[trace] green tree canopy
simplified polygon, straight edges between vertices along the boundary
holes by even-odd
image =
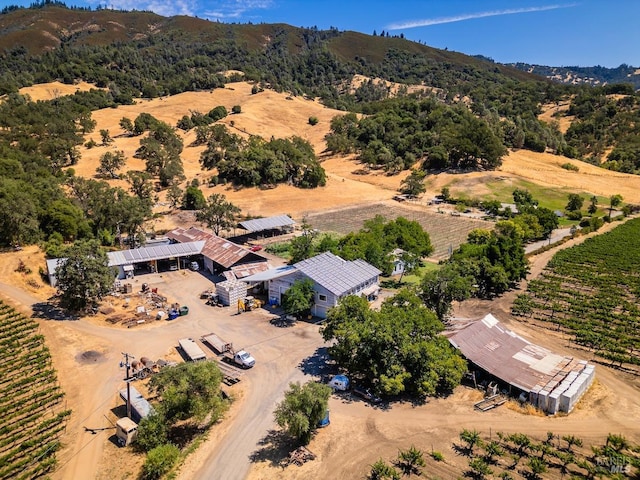
[[[282,304],[285,313],[293,315],[300,316],[310,311],[310,310],[314,303],[314,282],[310,279],[306,278],[301,280],[296,280],[290,288],[285,292]]]
[[[400,189],[401,193],[408,195],[412,197],[416,197],[426,192],[425,180],[427,175],[425,171],[414,169],[412,169],[410,174],[406,178],[402,180]]]
[[[182,208],[186,210],[201,210],[207,206],[207,202],[201,189],[196,186],[191,185],[186,188],[182,197]]]
[[[219,419],[226,407],[220,393],[220,384],[222,380],[222,374],[214,362],[185,362],[173,367],[164,369],[152,377],[149,386],[150,390],[162,398],[158,410],[168,424],[172,425],[181,420],[189,420],[200,422],[206,419],[211,423]]]
[[[119,178],[119,175],[115,172],[125,165],[125,157],[123,151],[116,151],[114,152],[105,152],[100,158],[100,164],[96,171],[98,175],[114,179]]]
[[[399,217],[386,223],[384,216],[378,215],[372,219],[366,221],[363,228],[358,232],[349,234],[339,240],[336,250],[336,254],[347,260],[363,259],[381,270],[384,274],[389,275],[392,271],[394,257],[392,253],[395,249],[400,249],[409,254],[412,258],[417,259],[427,256],[433,251],[429,235],[417,221],[410,221],[403,217]]]
[[[298,382],[290,384],[284,398],[276,407],[274,414],[275,419],[278,425],[294,438],[304,444],[308,444],[318,424],[326,414],[329,398],[331,394],[331,388],[324,384],[311,381],[303,385]]]
[[[57,287],[61,290],[60,302],[62,306],[72,311],[80,311],[97,308],[101,299],[112,290],[116,274],[108,265],[108,259],[106,253],[102,251],[96,242],[78,242],[66,250],[67,259],[56,268]]]
[[[407,290],[403,290],[384,302],[380,311],[371,310],[366,300],[360,297],[350,296],[343,298],[338,305],[330,310],[322,330],[323,339],[334,342],[328,350],[338,365],[358,380],[372,385],[374,389],[385,395],[395,395],[405,393],[422,397],[440,392],[448,392],[458,385],[466,369],[466,363],[450,345],[447,339],[439,333],[445,328],[432,311],[425,307],[419,297]]]
[[[236,216],[241,212],[240,208],[229,202],[223,194],[216,193],[210,196],[203,207],[196,214],[196,219],[201,222],[205,223],[217,236],[223,230],[231,228],[236,225]]]
[[[584,199],[578,194],[572,193],[568,195],[568,202],[565,208],[566,210],[571,211],[579,211],[582,207],[584,203]]]

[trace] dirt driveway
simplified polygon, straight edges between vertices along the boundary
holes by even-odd
[[[134,292],[139,290],[143,282],[162,292],[169,292],[172,299],[189,307],[189,314],[172,321],[159,321],[129,329],[120,326],[115,327],[89,319],[73,320],[45,320],[41,322],[73,414],[64,441],[69,447],[59,455],[59,468],[54,475],[56,479],[79,478],[103,478],[104,469],[113,464],[112,458],[103,458],[103,450],[113,432],[106,416],[118,402],[117,392],[124,387],[124,369],[120,367],[123,352],[153,358],[179,358],[176,347],[180,338],[189,337],[197,339],[210,332],[215,332],[236,346],[250,351],[257,360],[255,368],[241,372],[240,388],[234,391],[238,401],[232,412],[235,419],[226,419],[211,432],[213,439],[223,435],[225,441],[186,462],[181,478],[245,479],[250,466],[249,460],[259,441],[272,426],[274,408],[291,381],[303,380],[305,375],[299,366],[323,344],[317,325],[301,322],[291,327],[279,328],[268,322],[274,315],[266,309],[238,314],[234,307],[210,307],[200,297],[201,292],[212,287],[211,281],[198,272],[179,271],[137,277],[133,283]],[[26,306],[37,303],[37,299],[7,285],[2,290],[16,301]],[[202,348],[211,358],[216,355],[206,347]],[[128,478],[127,473],[121,471],[117,478]],[[200,461],[202,455],[210,455],[205,461]]]

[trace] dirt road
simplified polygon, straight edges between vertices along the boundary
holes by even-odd
[[[41,326],[53,355],[63,388],[74,411],[67,428],[68,434],[64,440],[70,447],[61,453],[54,478],[96,478],[104,444],[114,432],[110,430],[87,432],[85,428],[98,429],[110,426],[105,416],[116,400],[118,390],[124,387],[124,369],[119,366],[124,351],[138,358],[144,355],[153,359],[174,354],[178,339],[185,337],[197,338],[214,331],[237,347],[249,350],[257,360],[255,368],[242,372],[242,398],[238,399],[238,412],[232,428],[222,422],[221,428],[228,429],[228,434],[203,463],[192,468],[202,470],[183,478],[238,479],[245,478],[250,466],[249,458],[261,439],[273,425],[272,411],[291,381],[304,381],[305,374],[297,366],[323,343],[317,325],[301,322],[289,328],[279,328],[269,324],[269,311],[236,314],[232,307],[220,308],[207,306],[199,297],[200,292],[212,286],[208,279],[196,272],[183,271],[144,276],[142,281],[165,292],[169,291],[178,303],[189,306],[189,315],[170,322],[162,321],[131,329],[115,328],[85,320],[40,320]],[[39,303],[38,299],[11,285],[0,284],[0,290],[24,311]],[[211,358],[216,355],[205,348]]]

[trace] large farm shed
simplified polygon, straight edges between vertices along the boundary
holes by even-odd
[[[204,246],[201,251],[204,262],[204,268],[213,274],[223,274],[229,281],[243,278],[268,269],[267,259],[249,249],[211,233],[206,232],[194,227],[188,229],[177,228],[166,234],[173,242],[182,243],[197,241],[204,241]]]
[[[379,280],[380,270],[362,260],[347,261],[329,252],[325,252],[290,266],[276,268],[247,277],[243,281],[253,285],[264,283],[268,284],[265,288],[269,293],[269,302],[278,304],[282,303],[282,297],[295,281],[307,278],[314,282],[314,305],[311,312],[317,317],[326,318],[328,309],[336,305],[341,298],[350,295],[361,295],[368,298],[376,296],[379,291]]]
[[[108,261],[108,266],[118,268],[118,272],[117,279],[123,279],[132,277],[137,267],[141,266],[150,267],[152,271],[162,271],[163,266],[167,269],[171,269],[172,265],[179,269],[179,259],[184,258],[190,258],[199,255],[206,243],[202,241],[196,241],[179,244],[160,245],[110,252],[107,253]],[[51,286],[55,287],[57,283],[56,274],[57,267],[67,262],[67,258],[58,258],[46,260],[49,281]]]
[[[252,233],[271,231],[276,231],[280,232],[283,231],[288,232],[292,230],[296,222],[287,215],[280,215],[271,217],[254,219],[241,222],[239,224],[242,228]]]
[[[531,404],[548,413],[570,412],[595,378],[595,367],[584,360],[579,360],[573,357],[555,354],[545,348],[535,345],[513,332],[507,329],[492,315],[488,314],[484,318],[470,323],[458,330],[448,333],[450,343],[461,351],[462,355],[471,363],[485,372],[507,384],[512,393],[523,392]]]

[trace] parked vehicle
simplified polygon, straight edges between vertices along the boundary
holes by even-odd
[[[350,382],[348,377],[344,375],[336,375],[330,379],[328,383],[329,386],[336,391],[344,391],[348,390],[350,386]]]
[[[250,311],[254,310],[263,306],[263,302],[260,300],[252,296],[248,296],[238,300],[238,312],[240,313],[246,311]]]
[[[218,353],[223,355],[223,358],[240,366],[246,368],[252,368],[255,364],[255,360],[249,353],[244,350],[234,350],[231,342],[227,342],[217,335],[211,332],[210,334],[203,336],[201,340],[206,343]]]
[[[206,359],[206,355],[193,339],[189,338],[186,338],[179,340],[179,345],[182,350],[190,361],[197,361]]]
[[[252,368],[255,364],[255,359],[249,353],[244,350],[240,350],[236,352],[231,351],[225,354],[228,358],[232,359],[234,363],[241,366],[247,368]]]
[[[149,415],[154,412],[153,408],[134,386],[130,385],[126,388],[122,389],[119,392],[121,399],[126,403],[128,399],[128,394],[132,395],[130,399],[131,406],[131,418],[134,422],[138,423]]]
[[[193,271],[198,271],[199,269],[199,264],[195,261],[193,261],[189,263],[189,269]]]
[[[209,333],[200,339],[205,343],[206,343],[211,347],[218,353],[224,353],[232,349],[232,343],[228,342],[220,337],[214,333]]]
[[[138,424],[132,420],[127,417],[124,417],[117,420],[116,425],[116,434],[117,442],[121,447],[128,446],[136,440],[138,432]]]
[[[365,400],[370,403],[374,404],[378,404],[382,402],[382,399],[373,393],[370,388],[365,388],[361,386],[354,386],[352,390],[353,394]]]

